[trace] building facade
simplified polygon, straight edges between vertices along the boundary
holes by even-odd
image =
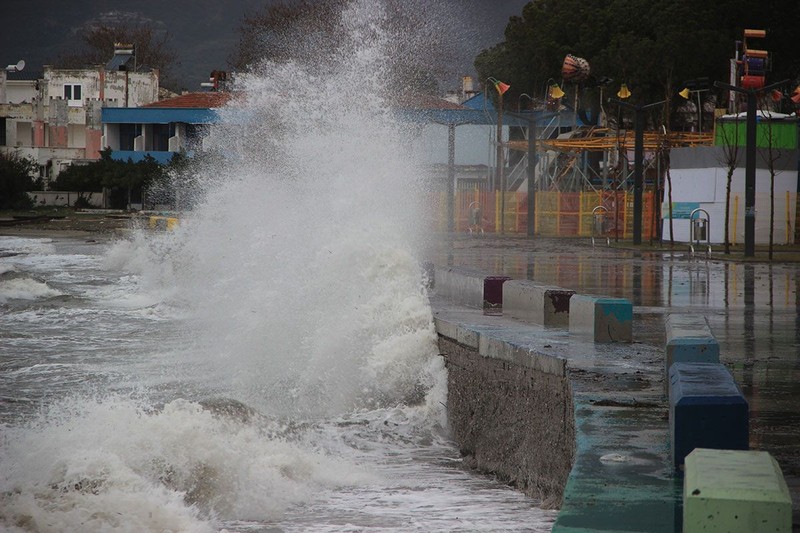
[[[136,108],[111,106],[102,108],[103,146],[112,149],[111,157],[120,160],[137,162],[148,156],[162,163],[168,163],[175,153],[181,152],[189,155],[202,148],[202,143],[208,132],[208,126],[220,120],[216,110],[224,106],[231,97],[231,93],[223,92],[198,92],[181,95],[146,104]]]
[[[129,70],[124,62],[112,61],[109,65],[78,69],[59,69],[46,65],[41,75],[34,76],[5,72],[0,73],[0,152],[33,159],[39,167],[39,176],[47,183],[54,179],[67,165],[98,159],[104,146],[101,110],[105,107],[123,108],[140,106],[156,102],[159,95],[159,71],[138,72]]]

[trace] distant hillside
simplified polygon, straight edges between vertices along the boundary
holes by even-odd
[[[151,20],[171,35],[171,42],[179,61],[173,73],[179,87],[196,91],[212,70],[228,68],[227,59],[239,40],[237,30],[243,15],[280,0],[141,0],[134,2],[115,0],[2,0],[4,26],[0,36],[0,63],[7,65],[24,58],[30,70],[40,70],[42,65],[53,63],[78,43],[75,32],[86,23],[112,11],[133,12],[140,18]],[[520,13],[527,0],[443,0],[451,6],[453,17],[440,30],[451,40],[457,43],[460,52],[452,68],[454,72],[452,86],[458,83],[458,74],[473,73],[472,60],[481,50],[502,40],[505,27],[509,16]]]

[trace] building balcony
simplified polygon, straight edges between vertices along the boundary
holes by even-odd
[[[130,160],[135,163],[143,160],[148,155],[161,164],[167,164],[171,160],[175,153],[170,151],[144,151],[122,150],[115,150],[111,152],[111,157],[113,160],[124,161]]]

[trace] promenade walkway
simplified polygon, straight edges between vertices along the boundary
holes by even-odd
[[[457,266],[573,289],[579,293],[629,298],[634,303],[634,345],[567,350],[581,354],[571,360],[579,450],[578,469],[583,469],[584,483],[567,484],[565,497],[586,502],[585,508],[565,508],[571,517],[559,520],[561,531],[614,530],[664,531],[679,530],[680,510],[670,503],[672,495],[680,495],[680,481],[671,477],[669,459],[669,435],[662,380],[665,315],[672,313],[704,315],[720,345],[721,362],[727,366],[750,404],[750,448],[768,451],[778,460],[792,494],[794,528],[800,525],[800,297],[800,263],[740,261],[735,256],[723,261],[689,256],[687,246],[676,247],[674,251],[646,251],[620,248],[592,247],[588,240],[501,238],[494,236],[472,237],[458,235],[432,244],[428,256],[437,266]],[[521,326],[507,317],[479,317],[479,311],[459,319],[519,339]],[[531,328],[530,342],[539,350],[564,351],[569,335],[552,329]],[[604,517],[616,520],[621,514],[604,514],[607,501],[637,500],[623,526],[619,523],[603,523]],[[438,311],[457,318],[460,311],[437,304]],[[597,479],[608,485],[593,486]]]

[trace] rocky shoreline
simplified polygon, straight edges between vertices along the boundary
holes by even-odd
[[[79,238],[90,235],[97,235],[112,236],[136,227],[141,224],[141,219],[134,214],[76,212],[57,216],[0,216],[0,236],[47,237]]]

